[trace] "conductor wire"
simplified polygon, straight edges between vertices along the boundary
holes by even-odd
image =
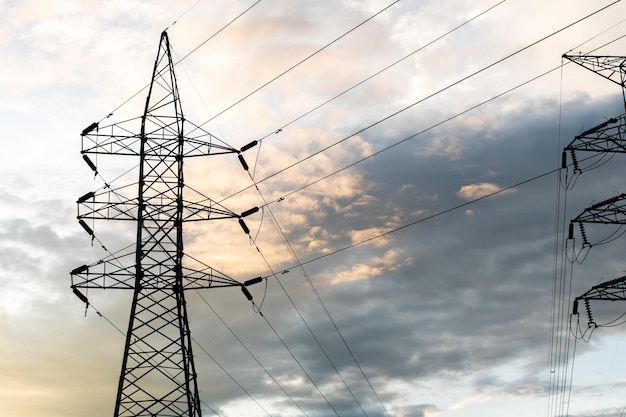
[[[400,1],[397,0],[392,3],[368,18],[329,43],[325,45],[311,54],[304,58],[281,73],[268,81],[242,98],[238,100],[206,121],[198,126],[201,127],[213,120],[259,91],[302,64],[311,58],[329,47],[360,27],[385,11]]]

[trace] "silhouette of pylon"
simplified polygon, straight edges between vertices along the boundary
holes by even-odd
[[[242,218],[259,210],[255,207],[239,215],[203,196],[195,203],[184,198],[183,162],[185,158],[219,154],[236,153],[245,166],[241,152],[225,144],[203,129],[186,120],[181,107],[168,36],[162,32],[143,116],[106,126],[94,122],[81,133],[83,158],[97,175],[97,167],[87,154],[127,155],[139,157],[139,176],[136,185],[138,192],[135,197],[126,197],[129,184],[114,189],[109,183],[98,191],[88,193],[78,199],[78,219],[82,227],[95,239],[94,230],[84,221],[101,219],[135,221],[137,226],[136,245],[130,251],[113,254],[90,265],[82,265],[71,272],[71,286],[75,294],[88,305],[88,299],[81,289],[100,288],[121,288],[134,290],[115,407],[114,417],[131,416],[202,416],[184,290],[218,287],[240,286],[247,298],[252,299],[246,287],[262,280],[257,278],[241,283],[197,260],[188,258],[184,266],[183,223],[190,221],[230,218],[238,218],[243,230],[248,232]],[[140,133],[134,133],[140,121]]]

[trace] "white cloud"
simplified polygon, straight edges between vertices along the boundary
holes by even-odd
[[[461,187],[457,194],[461,198],[467,200],[473,200],[487,196],[496,193],[502,189],[498,184],[484,182],[483,183],[479,183],[467,185]],[[513,193],[517,190],[514,189],[510,189],[501,192],[500,194],[504,194]]]
[[[352,265],[349,269],[343,267],[338,269],[329,283],[330,285],[343,284],[356,281],[364,280],[380,276],[384,273],[393,271],[406,264],[411,264],[413,260],[409,258],[402,260],[398,259],[402,256],[402,251],[398,249],[390,249],[381,257],[376,257],[366,264],[361,263]]]

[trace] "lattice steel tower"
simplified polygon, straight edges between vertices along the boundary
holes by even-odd
[[[575,171],[583,172],[579,167],[576,152],[582,151],[609,154],[626,153],[626,112],[587,130],[576,136],[564,150],[563,155],[563,168],[566,168],[566,152],[570,153]],[[579,224],[583,245],[591,246],[585,230],[584,224],[626,225],[626,193],[622,193],[613,197],[590,206],[570,222],[569,239],[573,239],[573,227],[575,223]],[[599,56],[579,54],[580,55],[562,55],[567,59],[620,86],[624,103],[624,107],[626,111],[626,56]],[[614,301],[626,301],[626,277],[619,278],[597,284],[574,300],[573,310],[574,314],[578,314],[578,301],[584,301],[590,326],[595,325],[593,319],[589,302],[593,300]]]
[[[184,290],[217,287],[240,286],[247,298],[252,299],[245,286],[261,281],[259,277],[241,283],[184,254],[183,247],[183,226],[185,222],[224,218],[237,218],[246,233],[247,228],[242,218],[259,210],[254,208],[239,215],[203,196],[192,202],[184,196],[183,160],[187,158],[219,154],[236,153],[246,169],[241,152],[252,147],[254,143],[237,150],[223,143],[209,133],[185,119],[180,103],[168,35],[162,32],[144,112],[142,116],[106,126],[93,123],[81,133],[83,159],[97,174],[97,167],[87,154],[127,155],[139,158],[139,174],[137,183],[115,188],[106,183],[100,190],[87,193],[78,199],[78,217],[80,225],[95,239],[94,231],[85,220],[108,219],[136,222],[136,246],[127,251],[113,254],[90,265],[82,265],[71,272],[71,286],[75,294],[88,304],[84,291],[91,288],[120,288],[134,290],[115,407],[114,416],[202,416]],[[124,195],[136,186],[138,191],[133,198]]]

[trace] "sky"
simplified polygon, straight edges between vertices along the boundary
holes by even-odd
[[[621,87],[561,58],[565,52],[623,56],[626,5],[609,1],[521,0],[284,1],[0,0],[0,120],[4,133],[0,173],[0,415],[46,417],[110,416],[113,412],[132,293],[120,290],[89,291],[90,309],[71,292],[69,271],[93,262],[133,243],[133,224],[101,220],[93,225],[98,241],[93,242],[77,222],[76,199],[131,169],[136,162],[127,157],[98,157],[98,178],[81,159],[80,132],[94,121],[118,122],[141,115],[162,30],[168,29],[184,116],[237,149],[257,139],[260,144],[243,154],[251,168],[248,175],[233,155],[213,156],[186,162],[184,182],[238,213],[258,205],[264,209],[246,218],[252,240],[233,219],[185,224],[185,252],[241,282],[261,275],[267,279],[251,288],[256,309],[237,288],[216,288],[186,293],[203,416],[471,417],[476,416],[624,416],[626,381],[624,326],[620,317],[626,305],[593,303],[596,323],[610,323],[578,339],[559,331],[580,323],[576,335],[587,329],[587,315],[569,316],[571,301],[597,283],[624,275],[623,240],[612,226],[589,225],[586,230],[594,243],[612,235],[616,240],[583,249],[580,237],[565,239],[564,226],[591,204],[624,192],[623,156],[586,162],[583,174],[560,169],[562,149],[582,131],[625,112]]]

